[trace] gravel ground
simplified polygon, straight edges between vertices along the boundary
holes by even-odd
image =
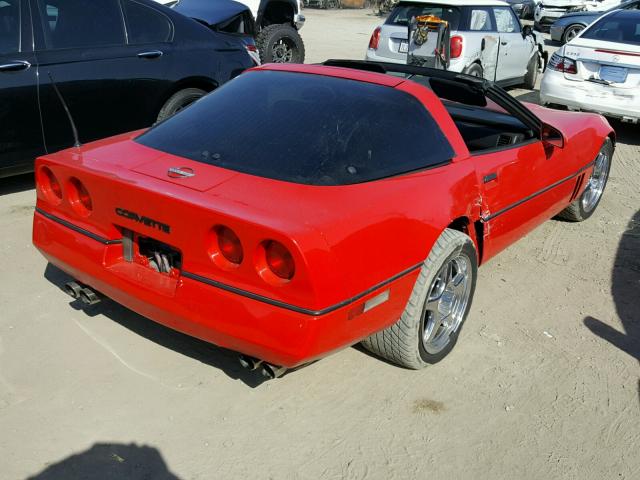
[[[0,261],[5,272],[0,278],[0,479],[78,479],[82,478],[187,479],[409,479],[640,479],[640,162],[640,127],[614,124],[620,138],[607,191],[596,215],[582,225],[550,220],[481,269],[473,310],[455,350],[445,361],[422,371],[405,371],[380,361],[353,347],[275,381],[264,383],[238,368],[235,355],[165,329],[109,301],[84,312],[58,288],[67,278],[47,264],[30,243],[34,190],[29,176],[0,181]],[[305,11],[308,24],[302,29],[310,63],[333,57],[362,58],[371,32],[380,19],[366,11]],[[535,102],[537,93],[513,89],[515,96]]]

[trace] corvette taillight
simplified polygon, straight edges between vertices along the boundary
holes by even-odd
[[[458,58],[462,55],[463,42],[463,38],[459,36],[452,36],[450,39],[450,58]]]
[[[76,178],[71,178],[69,181],[69,185],[67,191],[67,199],[74,210],[81,216],[87,216],[93,211],[93,203],[90,195],[84,184]]]
[[[557,71],[570,74],[577,74],[577,65],[575,60],[562,56],[557,53],[554,53],[549,60],[547,68]]]
[[[256,267],[259,274],[265,282],[275,285],[280,285],[289,281],[295,276],[295,262],[291,253],[282,243],[272,240],[261,242],[256,261]]]
[[[243,252],[243,248],[239,238],[233,230],[225,226],[219,226],[215,228],[217,248],[213,255],[220,254],[229,262],[234,265],[238,265],[241,264],[244,256]]]
[[[56,205],[60,203],[62,199],[62,187],[58,180],[51,170],[48,167],[44,166],[37,171],[36,177],[37,185],[47,200]]]
[[[377,50],[379,45],[380,35],[381,31],[381,27],[377,27],[373,32],[371,36],[368,48],[373,50]]]

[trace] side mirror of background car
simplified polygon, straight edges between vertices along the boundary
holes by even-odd
[[[563,148],[565,143],[564,138],[561,132],[557,129],[547,124],[542,124],[541,137],[542,142],[548,145],[559,148]]]
[[[533,31],[530,25],[525,25],[522,29],[522,34],[523,38],[527,38],[525,37],[529,36],[533,35]]]

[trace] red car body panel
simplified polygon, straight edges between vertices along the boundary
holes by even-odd
[[[439,235],[451,224],[465,225],[484,262],[565,207],[583,190],[591,163],[612,128],[598,115],[580,114],[581,124],[575,125],[576,115],[529,106],[540,118],[562,131],[567,143],[564,149],[548,148],[540,140],[502,151],[471,156],[449,113],[432,91],[416,83],[386,75],[342,68],[307,65],[265,66],[261,68],[340,77],[401,89],[419,99],[444,131],[456,155],[448,165],[372,182],[339,186],[303,185],[254,176],[196,162],[149,148],[132,141],[139,131],[38,158],[35,172],[47,166],[61,183],[65,198],[56,205],[39,185],[32,241],[53,265],[125,306],[164,325],[221,346],[289,368],[355,343],[395,322],[404,310],[421,266]],[[166,243],[182,253],[182,268],[165,275],[140,263],[123,261],[122,227]],[[256,265],[259,246],[266,239],[276,240],[290,249],[296,265],[296,275],[287,283],[269,283],[259,276]],[[234,230],[243,244],[245,259],[239,267],[223,268],[212,262],[209,249],[213,228],[222,224]],[[65,196],[71,177],[80,179],[92,196],[93,210],[89,216],[80,216]],[[116,209],[138,212],[172,228],[168,234],[157,226],[118,215]],[[166,173],[169,167],[192,168],[198,175],[188,178],[169,178]],[[388,290],[389,300],[363,313],[365,302]],[[486,175],[496,173],[497,181],[486,182]]]

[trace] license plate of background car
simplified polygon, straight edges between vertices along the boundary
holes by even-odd
[[[408,53],[408,42],[402,41],[399,46],[398,52],[401,53]]]
[[[626,81],[628,73],[628,69],[624,67],[618,67],[601,65],[599,73],[600,79],[613,83],[623,83]]]

